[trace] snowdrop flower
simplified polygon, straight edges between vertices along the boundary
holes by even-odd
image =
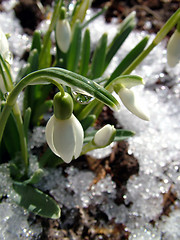
[[[64,53],[66,53],[68,51],[71,41],[71,28],[68,20],[66,19],[65,18],[65,10],[66,9],[62,8],[61,13],[62,11],[61,16],[56,25],[56,36],[57,44],[60,50]]]
[[[180,32],[177,30],[176,30],[171,37],[168,43],[167,48],[167,61],[169,66],[171,67],[175,67],[175,66],[180,60]]]
[[[9,44],[7,39],[4,33],[1,29],[0,27],[0,53],[1,55],[4,59],[6,61],[9,63],[11,63],[11,52],[9,50]]]
[[[131,112],[138,117],[144,120],[149,121],[149,117],[145,110],[143,108],[142,110],[142,105],[137,98],[132,90],[124,87],[123,87],[119,90],[118,94],[125,107]]]
[[[9,46],[8,41],[4,33],[1,29],[0,27],[0,53],[4,60],[9,64],[11,63],[11,52],[9,50]],[[1,74],[0,75],[0,89],[2,93],[5,93],[7,90],[4,83],[4,80]],[[6,77],[6,73],[3,68],[3,72]],[[8,83],[7,84],[8,86]]]
[[[93,141],[94,139],[94,144],[99,147],[104,147],[108,145],[113,141],[116,134],[116,130],[113,125],[108,124],[104,126],[104,127],[97,131],[95,135]]]
[[[84,132],[82,127],[80,123],[76,117],[72,114],[72,108],[71,103],[72,99],[70,95],[66,93],[65,94],[64,99],[60,96],[61,94],[55,96],[54,101],[54,115],[51,117],[46,126],[46,132],[45,130],[46,138],[47,142],[50,148],[55,154],[63,159],[66,163],[70,163],[74,156],[75,159],[79,157],[82,149],[83,144]],[[63,109],[64,111],[66,113],[63,113]],[[62,119],[61,117],[62,114]]]

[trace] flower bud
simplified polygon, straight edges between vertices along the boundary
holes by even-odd
[[[122,87],[119,91],[118,94],[125,107],[131,112],[138,117],[144,120],[149,121],[149,117],[147,113],[142,108],[142,104],[140,103],[132,90],[127,88]]]
[[[179,63],[180,59],[180,32],[177,30],[176,30],[171,37],[168,43],[167,48],[167,61],[169,66],[171,67],[175,67],[175,65]]]
[[[54,110],[54,114],[57,119],[62,120],[69,119],[71,117],[73,110],[73,102],[72,98],[69,94],[65,92],[66,93],[62,96],[61,92],[58,92],[54,97],[53,102]]]
[[[57,44],[60,50],[64,53],[66,53],[68,50],[70,45],[71,39],[71,28],[69,23],[67,19],[59,19],[56,25],[56,38]]]
[[[104,126],[104,127],[97,131],[94,137],[93,142],[96,146],[101,147],[105,147],[112,143],[116,134],[116,130],[113,125],[108,124]]]

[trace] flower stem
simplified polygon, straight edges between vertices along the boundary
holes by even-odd
[[[22,158],[24,162],[25,168],[25,172],[27,172],[28,164],[29,164],[28,162],[28,158],[27,143],[25,134],[24,129],[23,121],[21,115],[18,104],[16,103],[13,108],[14,117],[15,117],[18,130],[20,139],[21,151]]]
[[[91,112],[92,111],[95,106],[96,108],[96,106],[98,102],[95,98],[93,101],[91,101],[87,106],[86,104],[86,108],[85,106],[77,117],[80,121],[87,117]]]
[[[90,141],[90,142],[84,145],[82,149],[81,154],[82,155],[86,154],[88,152],[98,148],[97,146],[92,143],[92,141]]]
[[[180,18],[180,9],[178,9],[170,18],[161,29],[157,34],[152,43],[137,57],[121,75],[126,75],[131,73],[144,59],[154,48],[154,47],[158,45],[168,33],[177,23]]]
[[[50,36],[55,26],[55,25],[60,13],[60,9],[62,4],[62,0],[59,0],[55,6],[54,9],[53,15],[51,21],[51,22],[47,31],[44,37],[43,41],[43,45],[40,55],[39,60],[39,64],[40,68],[41,68],[44,57],[46,53],[46,51],[49,41]]]

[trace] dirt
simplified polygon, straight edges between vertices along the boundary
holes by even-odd
[[[41,222],[43,228],[43,232],[39,239],[44,240],[63,240],[68,239],[101,240],[128,240],[130,233],[126,230],[126,226],[122,224],[118,224],[113,221],[109,221],[107,215],[100,210],[99,206],[89,206],[87,209],[77,208],[70,209],[62,208],[62,215],[60,219],[54,220],[37,217],[36,221]],[[86,156],[80,157],[73,165],[81,170],[85,169],[95,172],[95,177],[92,184],[96,184],[100,179],[104,178],[107,174],[111,175],[113,180],[116,184],[117,192],[115,203],[119,205],[124,203],[123,195],[126,193],[126,184],[129,178],[134,174],[138,174],[139,168],[138,160],[132,155],[128,154],[128,143],[124,141],[116,143],[110,156],[99,160]],[[101,0],[94,0],[92,6],[95,8],[104,6],[106,3],[109,7],[105,15],[106,22],[110,22],[114,16],[121,22],[128,14],[134,10],[136,11],[138,20],[137,23],[137,29],[142,30],[147,30],[150,32],[157,32],[169,17],[179,6],[179,0],[175,1],[160,1],[156,0],[150,1],[135,0],[121,1],[113,0],[109,1]],[[20,3],[14,8],[16,15],[20,20],[25,32],[31,35],[37,26],[45,17],[45,15],[38,6],[36,1],[30,0],[20,0]],[[105,107],[103,110],[96,123],[97,128],[106,124],[109,123],[117,126],[117,122],[109,108]],[[170,188],[168,193],[164,195],[164,209],[162,214],[168,215],[170,208],[174,203],[176,196]],[[41,1],[43,5],[49,4],[53,1]]]

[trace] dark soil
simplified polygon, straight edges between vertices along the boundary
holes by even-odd
[[[126,227],[122,224],[117,224],[113,221],[109,221],[107,215],[99,210],[99,206],[93,207],[91,206],[87,209],[76,208],[70,209],[62,208],[62,217],[58,220],[44,219],[37,216],[37,221],[41,221],[43,228],[43,232],[39,239],[44,240],[66,240],[70,239],[99,240],[127,240],[130,233],[126,231]],[[113,0],[109,1],[101,0],[93,0],[93,8],[103,7],[106,3],[109,7],[105,15],[106,22],[110,22],[114,16],[121,22],[129,13],[135,10],[137,14],[137,29],[142,30],[147,30],[150,32],[157,32],[165,22],[179,6],[179,0],[174,1],[156,0],[151,1],[133,0],[123,1]],[[107,174],[111,175],[113,180],[116,184],[117,190],[117,195],[115,201],[117,205],[124,204],[123,196],[126,192],[126,184],[129,178],[134,174],[138,174],[139,168],[138,160],[134,158],[134,156],[128,154],[128,146],[127,142],[123,141],[116,144],[110,156],[110,157],[98,160],[87,156],[80,157],[76,162],[71,164],[80,169],[87,169],[93,171],[96,176],[93,182],[94,185]],[[38,6],[36,1],[30,0],[20,0],[20,3],[14,8],[16,15],[20,20],[25,32],[31,35],[39,23],[45,18],[45,14]],[[109,108],[105,107],[98,120],[96,123],[97,128],[108,123],[112,124],[116,126],[117,122]],[[171,206],[175,202],[176,196],[170,188],[169,191],[164,197],[164,210],[162,214],[168,214]],[[52,0],[41,1],[43,5],[52,4]],[[67,164],[62,167],[66,168]]]

